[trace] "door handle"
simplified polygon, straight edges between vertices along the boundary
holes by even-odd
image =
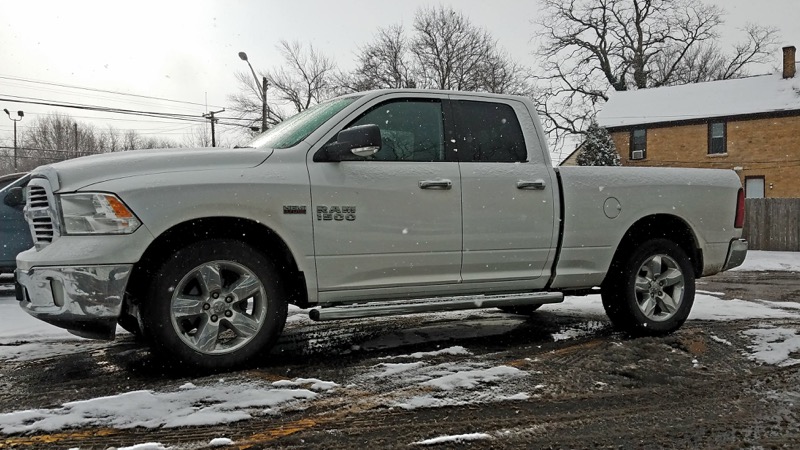
[[[445,179],[440,180],[429,180],[419,181],[419,189],[428,189],[449,190],[452,188],[452,184],[451,180]]]
[[[546,186],[546,181],[539,179],[534,181],[521,181],[517,182],[517,188],[525,190],[544,190]]]

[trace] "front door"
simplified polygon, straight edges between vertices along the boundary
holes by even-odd
[[[375,295],[369,298],[393,297],[407,285],[456,283],[460,281],[461,245],[461,197],[458,163],[447,160],[444,141],[444,126],[442,102],[434,96],[421,95],[417,98],[378,99],[359,110],[344,128],[375,123],[381,130],[382,146],[375,155],[341,162],[313,162],[314,148],[309,154],[308,163],[311,185],[314,241],[320,298],[325,302],[354,297],[346,291],[369,289]]]

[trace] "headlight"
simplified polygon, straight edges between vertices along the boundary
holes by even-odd
[[[142,224],[119,198],[112,194],[102,193],[79,193],[77,194],[67,194],[59,196],[65,234],[131,234]]]

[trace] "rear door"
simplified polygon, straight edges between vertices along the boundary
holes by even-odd
[[[546,282],[547,264],[557,240],[553,170],[546,165],[543,152],[529,112],[522,102],[489,98],[478,100],[474,97],[452,95],[451,100],[455,126],[455,143],[461,172],[463,216],[463,251],[462,278],[464,282],[511,280],[532,280],[530,288],[542,287]]]

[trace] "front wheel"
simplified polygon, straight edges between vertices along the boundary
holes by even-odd
[[[178,251],[163,264],[150,288],[150,294],[142,309],[145,335],[149,338],[156,353],[172,363],[195,368],[220,370],[233,368],[251,362],[268,351],[278,337],[284,326],[287,312],[287,304],[277,272],[271,260],[241,241],[213,239],[192,244]]]
[[[642,244],[630,255],[614,262],[602,287],[602,303],[609,318],[616,328],[639,335],[658,335],[675,331],[685,322],[693,304],[695,293],[695,277],[689,258],[683,250],[673,242],[665,239],[653,239]]]

